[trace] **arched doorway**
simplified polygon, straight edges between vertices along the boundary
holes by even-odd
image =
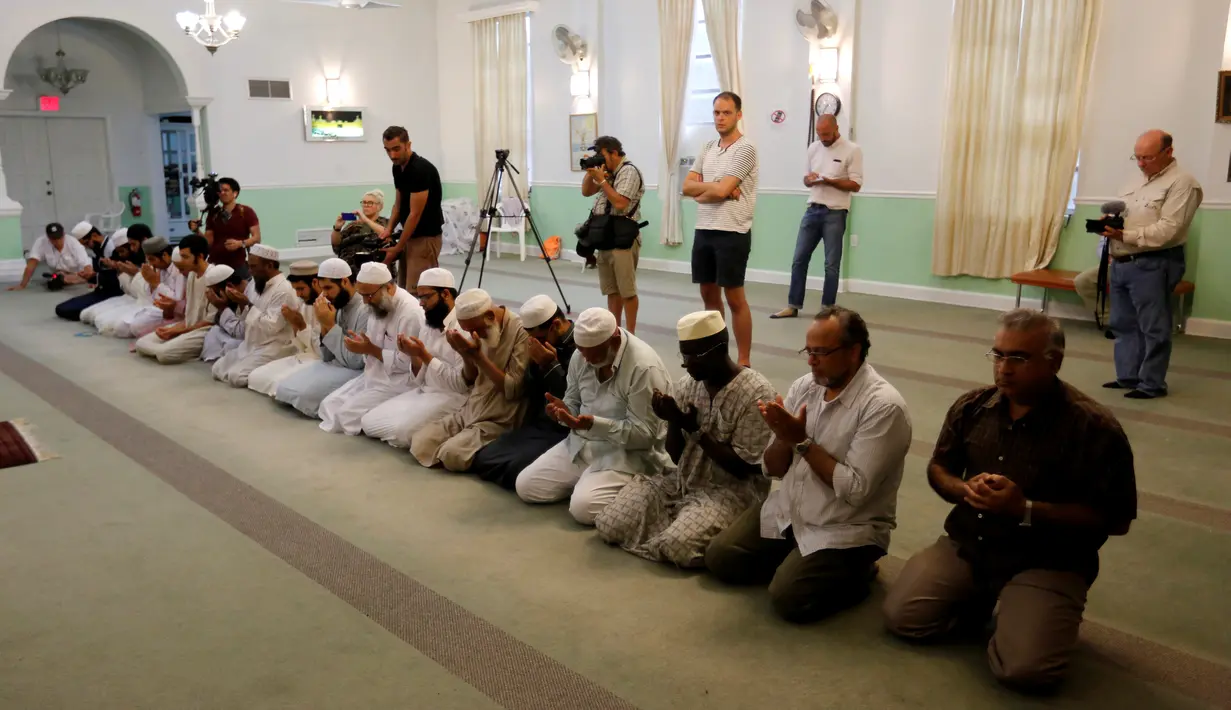
[[[179,66],[159,43],[134,26],[112,19],[69,17],[40,25],[24,36],[9,55],[1,86],[10,93],[0,106],[0,192],[22,205],[20,220],[22,248],[28,248],[48,221],[59,221],[70,226],[90,214],[94,220],[128,224],[139,220],[168,235],[184,231],[187,214],[186,184],[199,162],[188,89]],[[64,94],[38,77],[40,68],[55,65],[57,48],[63,49],[68,67],[90,70],[86,82]],[[138,194],[142,213],[136,217],[126,197]],[[59,98],[58,111],[40,105],[43,96]]]

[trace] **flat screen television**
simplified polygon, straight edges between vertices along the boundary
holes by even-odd
[[[304,106],[305,140],[309,142],[366,141],[364,125],[364,107],[342,107]]]

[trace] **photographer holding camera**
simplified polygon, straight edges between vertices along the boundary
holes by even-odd
[[[596,154],[581,160],[580,164],[586,171],[582,184],[582,196],[597,195],[589,217],[579,230],[579,255],[589,250],[596,252],[601,292],[608,298],[608,309],[614,315],[618,327],[624,314],[623,324],[629,333],[635,332],[638,303],[636,287],[636,271],[641,243],[639,232],[641,226],[639,205],[645,190],[641,172],[627,160],[620,141],[614,137],[601,136],[591,148]]]
[[[217,194],[220,202],[217,207],[210,205],[205,222],[205,237],[210,243],[209,263],[230,266],[242,279],[248,276],[247,249],[261,241],[259,220],[255,211],[237,202],[240,191],[240,184],[233,178],[225,177],[217,180]],[[205,185],[206,202],[210,201],[210,185]]]

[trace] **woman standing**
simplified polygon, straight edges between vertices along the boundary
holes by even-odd
[[[381,249],[393,245],[393,239],[382,240],[380,236],[389,223],[388,218],[380,215],[384,205],[384,194],[379,188],[364,194],[361,203],[361,210],[355,213],[341,213],[335,223],[330,237],[334,253],[351,267],[352,273],[357,274],[362,264],[374,260],[383,260],[384,253]],[[389,266],[396,281],[396,263]],[[349,215],[354,219],[346,219]]]

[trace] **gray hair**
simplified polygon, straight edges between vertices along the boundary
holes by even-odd
[[[383,191],[379,189],[374,189],[367,192],[362,196],[365,198],[371,198],[378,203],[383,208],[385,201],[385,195]]]
[[[1028,332],[1038,330],[1046,330],[1048,337],[1048,346],[1045,352],[1045,356],[1052,357],[1057,355],[1063,356],[1065,349],[1065,334],[1058,321],[1039,310],[1024,308],[1016,308],[1001,314],[999,322],[1001,328],[1017,332]]]

